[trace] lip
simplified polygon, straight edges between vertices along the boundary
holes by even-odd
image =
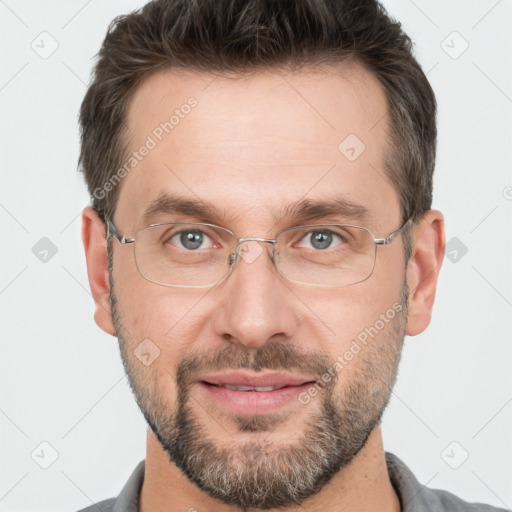
[[[244,386],[263,387],[272,386],[276,387],[293,386],[298,386],[306,383],[315,381],[316,379],[310,376],[300,376],[284,373],[277,373],[253,374],[245,372],[235,371],[228,372],[203,376],[200,380],[212,384],[219,385]]]
[[[314,378],[298,376],[280,373],[271,373],[260,375],[255,375],[239,372],[230,372],[228,373],[204,376],[198,383],[199,388],[206,394],[209,399],[214,401],[232,413],[240,415],[261,415],[270,413],[292,403],[300,404],[298,396],[312,386],[316,382]],[[258,391],[254,390],[242,391],[218,386],[224,384],[235,386],[258,387],[276,386],[281,388],[269,391]]]

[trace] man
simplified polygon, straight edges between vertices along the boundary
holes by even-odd
[[[423,488],[400,459],[384,451],[380,423],[395,380],[404,338],[421,333],[429,324],[445,243],[443,214],[431,208],[436,141],[436,97],[411,52],[411,41],[376,1],[156,0],[135,13],[116,19],[108,31],[81,112],[81,164],[93,203],[83,211],[83,238],[97,325],[119,339],[122,360],[137,402],[148,423],[147,452],[119,496],[85,509],[134,512],[268,510],[349,511],[473,511],[498,510],[484,505],[467,503],[449,493]]]

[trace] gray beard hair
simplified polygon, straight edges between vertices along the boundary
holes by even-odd
[[[318,492],[342,468],[348,464],[363,447],[372,431],[379,422],[385,406],[375,399],[369,404],[364,413],[352,408],[358,404],[344,404],[342,416],[330,400],[324,400],[321,413],[313,413],[306,426],[302,440],[294,446],[280,448],[264,438],[244,443],[231,451],[227,448],[218,448],[204,426],[195,421],[185,396],[179,402],[176,414],[166,423],[165,417],[147,418],[148,422],[170,459],[189,479],[210,496],[244,511],[253,508],[264,510],[302,504],[305,500]]]
[[[255,370],[296,368],[321,377],[333,364],[327,357],[316,353],[302,354],[290,343],[267,343],[253,357],[234,344],[214,354],[187,355],[178,365],[176,374],[177,402],[172,406],[165,401],[166,393],[155,380],[150,380],[133,355],[133,349],[124,333],[111,278],[111,303],[114,323],[119,340],[121,356],[135,399],[148,424],[172,462],[200,489],[213,498],[242,510],[255,509],[265,510],[300,505],[307,499],[317,493],[343,468],[349,464],[365,445],[371,433],[380,422],[395,383],[405,332],[408,296],[407,282],[403,286],[401,299],[402,309],[387,325],[358,355],[358,367],[335,393],[335,383],[343,377],[343,369],[317,396],[309,405],[315,406],[322,399],[320,410],[311,412],[310,418],[305,424],[302,438],[293,445],[280,447],[267,439],[274,429],[287,418],[279,414],[252,417],[232,416],[240,432],[255,432],[255,439],[242,443],[231,443],[231,449],[220,447],[194,415],[190,407],[190,385],[201,370],[243,368]]]

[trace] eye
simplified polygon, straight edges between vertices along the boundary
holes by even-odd
[[[167,241],[179,247],[188,250],[193,250],[210,248],[213,241],[205,232],[198,229],[186,229],[178,232],[170,236]],[[210,242],[209,246],[205,247],[200,247],[204,244],[209,242]]]
[[[328,229],[319,229],[317,230],[310,231],[301,239],[307,243],[305,244],[301,241],[301,246],[307,248],[311,248],[317,250],[323,250],[337,246],[341,245],[341,243],[345,242],[345,238],[340,234]],[[338,244],[333,246],[333,245],[338,240]]]

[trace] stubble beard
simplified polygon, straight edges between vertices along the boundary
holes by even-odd
[[[191,395],[193,376],[212,369],[241,368],[257,371],[264,369],[289,370],[295,368],[320,377],[333,366],[333,362],[321,354],[300,352],[290,343],[268,343],[252,356],[237,345],[232,345],[215,354],[189,355],[179,363],[176,372],[177,399],[175,404],[168,403],[166,391],[148,377],[133,354],[133,346],[126,338],[111,279],[111,303],[114,323],[120,346],[121,357],[136,401],[147,422],[169,458],[197,487],[213,498],[244,511],[251,509],[265,510],[299,505],[322,489],[339,471],[347,466],[362,449],[381,419],[388,402],[395,381],[404,338],[407,313],[407,283],[403,286],[401,300],[402,310],[393,318],[372,342],[363,348],[351,364],[359,365],[350,374],[350,380],[344,380],[344,369],[306,406],[310,411],[299,440],[285,446],[272,440],[272,432],[288,418],[279,414],[260,416],[235,416],[231,418],[240,432],[254,432],[254,439],[237,443],[236,434],[229,438],[228,446],[222,446],[197,417],[192,407],[196,401]],[[233,426],[229,423],[225,429],[232,431]]]

